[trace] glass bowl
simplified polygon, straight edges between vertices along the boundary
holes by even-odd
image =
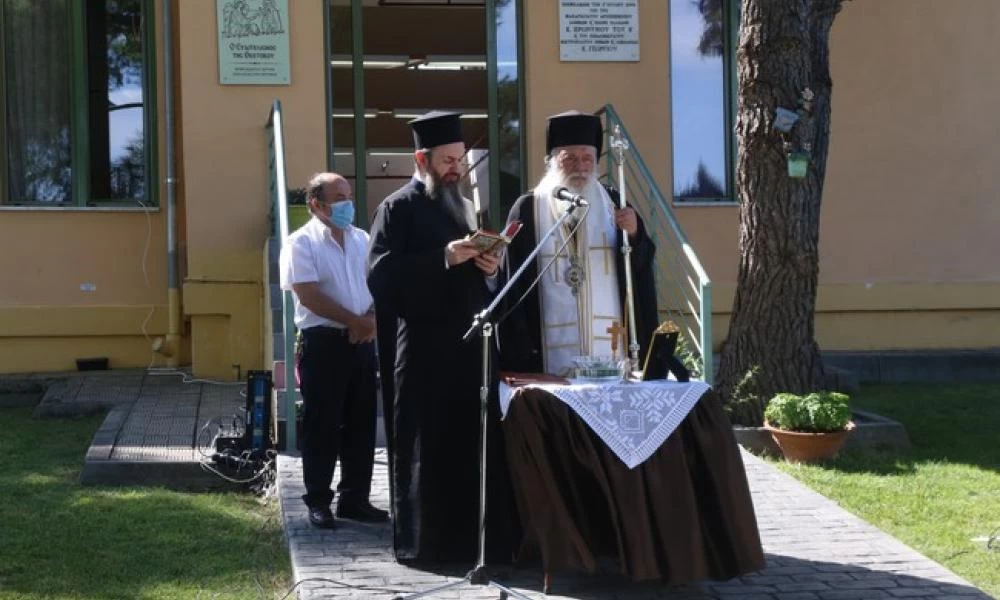
[[[576,375],[578,379],[604,381],[616,379],[620,378],[622,374],[621,366],[618,362],[607,356],[579,356],[572,359],[576,367]]]

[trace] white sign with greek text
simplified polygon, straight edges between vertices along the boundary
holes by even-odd
[[[638,0],[560,0],[560,57],[562,61],[601,61],[634,62],[639,61],[639,35]]]

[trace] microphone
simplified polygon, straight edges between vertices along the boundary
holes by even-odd
[[[564,186],[558,186],[552,193],[553,196],[559,199],[572,203],[574,208],[577,207],[583,207],[588,206],[587,200],[581,195],[572,193],[569,189]]]

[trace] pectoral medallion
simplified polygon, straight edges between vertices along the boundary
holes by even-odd
[[[564,275],[566,281],[571,288],[573,295],[577,296],[585,278],[585,274],[584,270],[580,264],[580,258],[575,254],[571,254],[569,258],[570,265],[566,270]]]

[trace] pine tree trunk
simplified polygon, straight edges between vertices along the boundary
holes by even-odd
[[[738,284],[727,339],[722,351],[718,388],[730,406],[732,421],[747,425],[760,425],[766,401],[777,392],[801,393],[818,389],[823,380],[823,369],[814,335],[814,318],[818,270],[818,245],[821,201],[829,139],[831,81],[829,71],[829,32],[842,0],[743,0],[738,55],[738,107],[736,127],[739,144],[737,181],[741,204]],[[778,106],[796,110],[806,88],[814,94],[811,110],[801,115],[791,132],[783,134],[773,127]],[[806,178],[788,176],[787,156],[789,150],[807,150],[810,156]]]

